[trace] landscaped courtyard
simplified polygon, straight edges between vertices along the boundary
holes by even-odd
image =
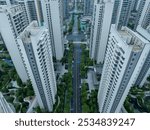
[[[0,45],[0,50],[2,50],[2,52],[0,54],[0,90],[3,94],[6,100],[10,105],[12,108],[14,112],[19,112],[26,113],[29,107],[29,103],[34,97],[34,92],[30,81],[29,80],[26,84],[22,83],[22,82],[17,73],[12,63],[11,64],[7,62],[8,60],[11,61],[11,59],[4,45]]]
[[[127,112],[131,113],[144,112],[148,112],[149,114],[150,110],[150,77],[148,77],[146,82],[143,87],[133,86],[130,91],[125,101],[124,106],[127,111]]]

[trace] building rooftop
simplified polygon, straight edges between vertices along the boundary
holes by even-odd
[[[132,40],[132,35],[131,35],[125,30],[118,30],[118,32],[123,40],[128,44],[130,44],[131,38]]]
[[[112,25],[112,28],[114,28],[114,31],[117,33],[113,34],[117,36],[117,35],[121,38],[119,39],[123,41],[125,45],[132,47],[133,51],[139,51],[143,49],[141,48],[143,48],[145,44],[150,44],[150,42],[142,36],[136,32],[133,31],[126,27],[122,27],[122,29],[120,30],[116,30],[115,25]]]
[[[139,48],[143,47],[144,44],[150,44],[149,41],[142,36],[138,34],[138,33],[133,31],[126,27],[123,27],[121,31],[118,31],[118,32],[123,40],[129,45],[134,45],[135,50],[136,49],[141,49]]]
[[[39,27],[37,21],[32,21],[34,22],[30,23],[30,25],[21,33],[19,37],[21,38],[24,43],[30,43],[31,41],[31,36],[34,37],[35,37],[35,39],[39,40],[39,37],[42,41],[43,38],[41,33],[43,33],[43,31],[41,31],[45,28],[43,27]]]
[[[129,40],[132,40],[132,42],[134,38],[135,39],[143,43],[149,43],[149,41],[142,36],[138,34],[138,33],[133,31],[126,27],[122,27],[124,28],[120,31],[118,31],[121,36],[128,39]],[[126,41],[128,42],[130,41]]]

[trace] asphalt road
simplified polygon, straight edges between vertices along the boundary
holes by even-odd
[[[80,44],[78,43],[74,43],[73,58],[74,59],[72,64],[73,80],[73,96],[71,100],[71,110],[69,110],[73,113],[80,113],[82,112],[81,108],[82,110],[81,101],[81,87],[80,89],[81,84],[80,69],[81,52]],[[74,13],[74,24],[72,32],[73,33],[68,36],[67,37],[68,40],[72,40],[74,42],[79,42],[84,38],[84,34],[79,33],[78,30],[78,15],[75,15]],[[76,6],[74,12],[77,12],[77,5],[74,6]]]
[[[78,15],[74,15],[74,26],[73,27],[72,34],[69,34],[67,37],[68,40],[71,41],[77,41],[75,42],[79,41],[78,42],[82,40],[85,40],[85,38],[84,34],[80,32],[79,34],[78,29]]]
[[[81,91],[80,87],[81,85],[80,70],[80,65],[81,55],[81,51],[80,44],[74,44],[73,56],[74,60],[72,64],[73,78],[73,96],[71,102],[71,112],[76,113],[78,113],[82,112],[81,107],[82,109],[81,104]],[[74,15],[74,23],[73,30],[71,36],[71,37],[74,42],[77,41],[82,41],[80,40],[84,37],[78,32],[78,15]]]
[[[73,57],[74,55],[73,70],[73,110],[72,112],[76,113],[80,113],[81,111],[81,92],[80,87],[81,83],[80,72],[80,65],[81,55],[81,51],[80,44],[74,44],[74,53]]]

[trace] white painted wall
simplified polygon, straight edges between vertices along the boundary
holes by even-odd
[[[90,55],[91,59],[92,59],[96,60],[98,64],[104,62],[105,55],[107,43],[109,33],[111,22],[113,10],[114,2],[113,0],[110,1],[106,0],[103,2],[97,3],[97,0],[95,0],[93,12],[93,18],[91,31],[90,42]],[[99,44],[97,47],[96,44],[97,38],[99,42]],[[98,34],[98,29],[100,29],[100,34]],[[104,10],[102,11],[99,10],[103,8],[104,6]],[[97,25],[100,24],[101,24],[101,26]],[[102,15],[102,17],[99,16]]]
[[[42,8],[43,12],[44,20],[46,26],[49,30],[50,34],[52,32],[53,34],[54,44],[53,48],[55,48],[56,59],[59,60],[61,60],[63,56],[64,50],[64,42],[62,29],[63,27],[62,19],[63,19],[61,15],[60,16],[61,12],[60,7],[61,6],[59,2],[59,0],[50,0],[48,3],[48,0],[43,0],[41,1],[42,3]],[[46,8],[46,4],[50,6],[50,11],[47,12]],[[51,20],[48,21],[48,19],[47,15],[48,15],[50,19],[51,16]],[[52,24],[52,28],[49,28],[50,25],[48,24]]]
[[[102,25],[103,23],[102,28],[102,32],[100,38],[100,42],[99,46],[98,50],[99,48],[97,59],[97,63],[103,63],[104,61],[106,49],[108,38],[110,28],[112,16],[114,3],[112,2],[108,2],[106,3],[105,4],[105,8],[103,21]]]
[[[24,66],[21,58],[20,53],[17,46],[17,41],[14,36],[12,29],[8,20],[7,13],[0,12],[0,31],[2,35],[4,41],[8,50],[14,65],[19,76],[23,82],[26,82],[28,79],[28,77]]]

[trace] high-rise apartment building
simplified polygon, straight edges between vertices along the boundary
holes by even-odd
[[[24,5],[26,10],[29,21],[30,24],[33,20],[37,20],[37,14],[35,5],[35,1],[33,0],[24,0],[22,1],[23,0],[19,1],[18,0],[19,4]]]
[[[22,59],[20,55],[20,52],[18,48],[18,44],[16,39],[17,37],[27,26],[28,25],[26,21],[27,21],[25,15],[24,16],[24,11],[20,5],[16,5],[8,6],[2,5],[4,6],[0,6],[0,31],[3,39],[6,45],[7,49],[8,50],[15,67],[18,74],[22,81],[25,82],[29,79],[28,78],[24,65],[22,61]]]
[[[84,0],[84,12],[83,12],[85,16],[91,16],[93,12],[93,10],[94,0]]]
[[[97,60],[95,61],[98,63],[103,63],[106,49],[108,37],[111,23],[112,15],[113,10],[114,0],[95,0],[94,4],[92,25],[91,29],[90,44],[90,55],[91,59]]]
[[[28,23],[30,23],[35,20],[37,20],[40,26],[41,24],[42,26],[43,18],[43,17],[41,5],[41,0],[16,0],[18,4],[20,4],[23,8],[25,13],[28,18]]]
[[[141,16],[139,22],[139,26],[140,24],[142,28],[146,29],[150,24],[150,0],[146,0],[145,3]]]
[[[145,65],[143,65],[139,75],[135,83],[136,86],[143,87],[144,83],[145,85],[145,81],[146,81],[148,76],[150,76],[150,51],[147,57],[146,56],[146,60],[144,64]],[[146,29],[142,28],[140,25],[138,26],[136,31],[142,36],[149,41],[149,45],[150,43],[150,27]]]
[[[43,14],[44,19],[44,23],[47,28],[48,28],[50,36],[52,47],[53,56],[56,57],[57,60],[61,60],[63,56],[64,51],[64,47],[63,32],[63,28],[62,28],[63,23],[62,19],[63,21],[62,8],[62,1],[60,0],[43,0],[41,1],[42,5],[42,9],[44,16]]]
[[[140,19],[139,24],[136,29],[137,33],[138,33],[150,42],[150,1],[148,0],[143,0],[143,1],[141,0],[140,4],[139,5],[139,9],[141,4],[142,3],[144,2],[142,11]],[[148,76],[150,76],[150,52],[149,55],[146,60],[144,65],[143,66],[142,70],[141,70],[139,75],[138,78],[139,79],[135,82],[135,86],[136,85],[140,87],[142,87],[144,84]]]
[[[69,13],[68,6],[69,2],[68,4],[68,0],[63,0],[62,4],[63,2],[63,18],[66,19],[69,17]]]
[[[25,0],[17,0],[17,4],[21,5],[22,8],[25,16],[26,18],[26,23],[29,24],[30,20],[29,22],[29,17],[25,3]]]
[[[105,61],[103,69],[102,76],[100,83],[98,97],[99,111],[108,113],[111,112],[111,113],[120,112],[121,107],[122,107],[128,93],[130,89],[135,83],[138,80],[140,73],[145,65],[147,64],[147,59],[149,58],[150,52],[150,45],[149,41],[137,33],[132,31],[126,27],[125,27],[121,30],[117,30],[114,25],[112,25],[108,42],[108,45],[106,53]]]
[[[123,26],[127,26],[129,21],[130,16],[132,9],[133,5],[131,4],[133,4],[132,0],[120,0],[118,12],[117,17],[116,24],[116,28],[120,30],[122,27]]]
[[[49,34],[48,29],[47,29],[44,27],[39,27],[37,21],[33,21],[19,36],[17,40],[19,45],[20,50],[22,55],[23,60],[33,87],[39,104],[41,108],[45,109],[51,112],[53,109],[53,105],[55,102],[55,97],[57,90],[56,86],[56,82],[53,64],[52,56],[51,43]]]
[[[116,22],[117,17],[119,6],[120,0],[114,0],[114,5],[112,17],[112,22],[110,23],[115,24]]]
[[[42,11],[42,5],[41,0],[34,0],[35,2],[36,11],[37,15],[37,20],[40,26],[43,26],[44,19],[43,16],[44,15]]]
[[[135,6],[136,5],[134,8],[134,12],[133,12],[135,15],[134,20],[133,18],[134,28],[132,29],[136,30],[137,26],[138,26],[141,15],[144,7],[145,3],[146,0],[138,0],[134,1],[136,2]]]
[[[139,24],[137,27],[136,31],[142,36],[149,41],[150,44],[150,1],[148,0],[146,0],[145,3],[145,5],[140,19]],[[135,85],[140,86],[138,87],[142,87],[144,84],[148,76],[150,76],[150,52],[149,55],[146,60],[145,64],[143,66],[142,71],[141,69],[140,73],[138,77],[138,79],[135,83]]]

